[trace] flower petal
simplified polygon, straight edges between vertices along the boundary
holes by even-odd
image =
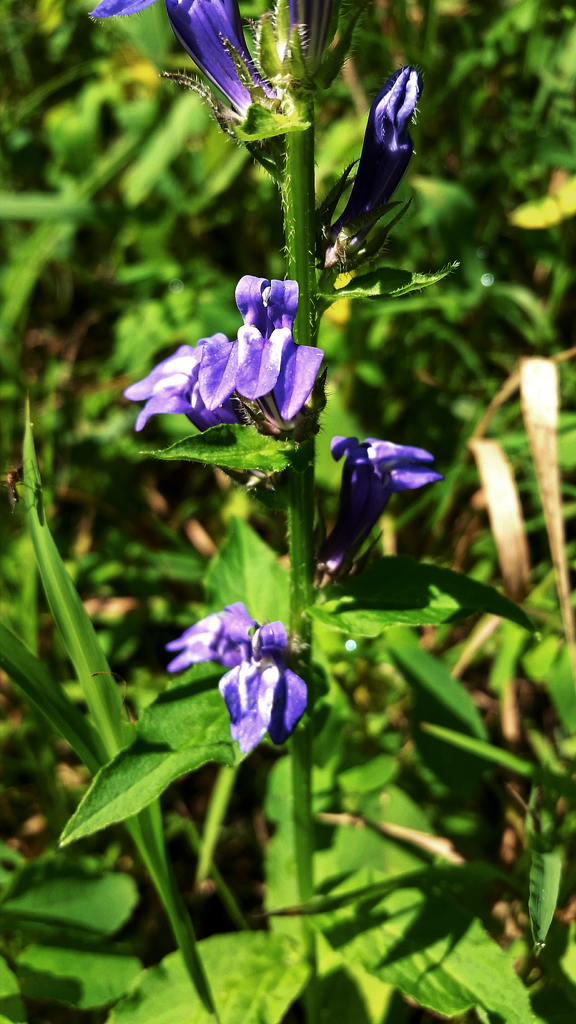
[[[190,403],[178,393],[171,392],[161,392],[151,397],[139,414],[136,421],[135,428],[136,432],[140,432],[152,415],[167,413],[183,413],[187,415],[190,413],[191,409]]]
[[[276,667],[271,667],[261,674],[255,663],[250,661],[243,663],[229,672],[220,680],[219,687],[226,704],[230,716],[232,738],[239,741],[241,752],[246,754],[255,747],[264,735],[269,725],[274,695],[274,689],[280,674]]]
[[[245,274],[240,280],[236,288],[235,297],[238,308],[243,318],[245,326],[257,328],[260,334],[264,337],[269,336],[267,311],[264,305],[263,294],[271,287],[270,281]]]
[[[180,373],[192,378],[196,366],[200,361],[201,352],[197,348],[187,345],[181,345],[174,354],[163,360],[142,380],[131,385],[124,390],[124,396],[129,399],[138,401],[151,397],[157,384],[174,373]]]
[[[389,442],[371,438],[367,438],[364,443],[370,446],[369,454],[373,461],[410,459],[429,463],[434,461],[434,456],[426,450],[417,447],[400,445]]]
[[[100,18],[104,18],[119,15],[128,15],[140,12],[157,0],[102,0],[93,11],[89,12],[91,17]]]
[[[292,329],[298,306],[299,291],[298,282],[291,280],[272,280],[267,308],[267,315],[272,329],[287,328]]]
[[[306,401],[311,391],[324,355],[323,350],[311,346],[297,345],[291,338],[284,347],[281,370],[276,384],[274,388],[274,395],[281,417],[286,421],[291,420],[302,407]]]
[[[331,454],[335,461],[339,461],[343,455],[348,453],[358,446],[358,439],[355,437],[349,437],[335,436],[331,442]]]
[[[197,65],[240,113],[245,114],[251,102],[250,92],[240,81],[234,61],[223,40],[228,41],[245,61],[255,85],[260,85],[266,92],[270,92],[256,71],[245,43],[237,0],[166,0],[167,10],[172,29],[181,44]]]
[[[238,370],[236,378],[236,387],[240,394],[250,400],[254,400],[272,391],[280,373],[283,348],[282,340],[274,339],[275,331],[270,339],[263,338],[258,328],[243,327],[238,330]]]
[[[268,728],[270,737],[275,744],[281,744],[290,736],[307,707],[307,687],[303,680],[288,668],[281,675],[275,688],[271,716]]]
[[[274,621],[276,622],[264,624],[255,635],[253,641],[254,652],[256,656],[260,658],[271,657],[281,661],[287,646],[287,635],[285,627],[281,621]]]
[[[210,339],[203,345],[202,356],[198,378],[200,395],[208,410],[215,410],[225,402],[235,389],[238,364],[238,343],[221,340]]]
[[[414,467],[415,468],[399,468],[391,470],[390,474],[392,485],[392,490],[396,492],[408,489],[416,489],[428,483],[439,481],[444,479],[442,475],[434,470]]]

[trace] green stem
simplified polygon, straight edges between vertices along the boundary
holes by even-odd
[[[307,681],[309,696],[308,712],[294,733],[291,742],[294,835],[299,899],[306,903],[314,894],[313,861],[313,829],[311,780],[312,764],[312,740],[310,714],[312,701],[311,656],[312,626],[307,610],[313,599],[314,549],[314,458],[305,472],[290,471],[288,520],[290,561],[290,629],[294,652],[291,667]],[[295,326],[295,339],[298,344],[310,345],[315,337],[317,317],[316,308],[314,155],[313,105],[311,100],[304,116],[313,124],[308,130],[286,135],[286,172],[282,190],[289,277],[299,283],[299,303]],[[308,1024],[315,1024],[318,1015],[315,935],[309,921],[303,918],[303,935],[312,974],[306,996]]]
[[[311,127],[303,131],[286,134],[286,155],[285,178],[282,187],[282,196],[284,209],[285,233],[289,278],[299,283],[299,302],[294,334],[297,344],[310,344],[315,335],[316,316],[315,231],[314,139],[314,117],[313,102],[304,112],[305,119],[311,121]]]
[[[209,874],[213,881],[217,892],[231,920],[239,930],[250,930],[250,926],[246,920],[233,894],[217,869],[216,865],[212,862],[210,866]],[[178,834],[184,834],[187,839],[194,854],[198,857],[201,847],[201,839],[197,827],[190,817],[181,817],[177,814],[172,814],[168,821],[166,837],[171,838]]]
[[[159,800],[152,804],[135,817],[127,820],[126,824],[153,881],[167,913],[176,942],[181,952],[185,964],[206,1010],[214,1016],[214,1021],[218,1022],[218,1017],[210,988],[197,948],[195,934],[190,916],[179,892],[165,846]]]
[[[202,837],[200,844],[198,864],[196,873],[195,884],[197,885],[204,881],[210,873],[213,855],[232,793],[239,766],[231,767],[224,765],[220,768],[211,796]]]

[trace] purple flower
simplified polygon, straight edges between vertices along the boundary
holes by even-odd
[[[300,29],[304,57],[309,71],[314,72],[321,62],[325,47],[332,14],[333,0],[289,0],[290,32],[297,25]]]
[[[407,489],[414,489],[444,478],[430,467],[435,457],[425,450],[370,438],[361,443],[355,438],[334,437],[331,444],[332,457],[337,461],[345,454],[337,520],[320,553],[320,567],[330,575],[336,574],[347,556],[352,556],[368,536],[384,509],[392,493]]]
[[[331,241],[336,242],[339,234],[352,221],[379,208],[389,202],[407,169],[413,153],[413,142],[408,133],[408,128],[423,87],[421,76],[414,68],[404,67],[395,72],[388,80],[372,105],[369,116],[361,155],[355,181],[346,208],[330,230]],[[349,249],[358,248],[370,229],[366,227],[356,232],[349,244]],[[326,265],[330,266],[337,261],[331,249],[328,253]]]
[[[310,395],[323,357],[323,350],[310,346],[297,346],[292,337],[292,328],[298,305],[298,287],[297,282],[260,279],[246,275],[240,281],[236,289],[236,301],[245,325],[239,329],[237,340],[231,343],[221,335],[208,342],[204,350],[198,378],[201,398],[208,410],[214,410],[227,400],[234,390],[247,400],[256,402],[272,424],[281,429],[292,429],[294,420]]]
[[[224,335],[218,334],[212,339],[201,339],[195,348],[188,345],[181,345],[174,354],[161,362],[142,380],[128,387],[124,392],[125,397],[134,401],[149,399],[138,416],[135,429],[140,431],[151,416],[158,413],[184,413],[200,431],[220,423],[236,423],[240,421],[234,410],[233,401],[228,398],[220,407],[208,410],[201,397],[198,381],[198,377],[203,349],[209,340],[226,340]]]
[[[257,73],[245,42],[237,0],[166,0],[168,14],[173,31],[181,44],[202,71],[224,95],[236,111],[244,117],[252,101],[249,89],[241,81],[233,59],[227,47],[226,42],[232,46],[245,64],[254,85],[260,87],[269,97],[275,94]]]
[[[167,665],[168,672],[176,672],[197,663],[211,660],[219,663],[228,668],[239,665],[250,657],[251,647],[250,631],[258,624],[249,615],[243,603],[238,602],[225,607],[221,613],[213,613],[186,630],[179,638],[167,643],[166,650],[182,652]]]
[[[302,679],[286,667],[287,637],[284,625],[279,621],[262,625],[259,629],[241,602],[223,608],[222,612],[210,615],[184,632],[181,637],[166,645],[167,650],[182,652],[168,664],[168,671],[174,672],[199,662],[213,660],[231,669],[220,680],[219,687],[230,715],[232,738],[238,741],[243,754],[255,748],[267,730],[274,743],[282,744],[292,732],[305,711],[307,702],[307,688]]]
[[[269,96],[274,96],[273,92],[257,73],[245,42],[237,0],[165,0],[171,26],[180,43],[207,77],[223,94],[238,113],[244,117],[252,101],[249,89],[241,81],[233,58],[226,44],[230,44],[245,64],[254,86],[259,87]],[[156,0],[102,0],[91,13],[94,17],[106,17],[136,13],[151,5]]]
[[[267,730],[274,744],[282,744],[293,731],[305,710],[307,702],[307,690],[305,682],[287,667],[284,660],[287,647],[286,631],[281,621],[261,626],[252,639],[252,657],[229,671],[221,680],[219,686],[230,716],[232,738],[238,741],[243,754],[255,748]]]

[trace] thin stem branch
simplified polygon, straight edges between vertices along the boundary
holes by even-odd
[[[195,881],[196,886],[201,883],[210,875],[213,856],[232,793],[239,766],[232,767],[223,765],[219,770],[211,796],[206,817],[202,838],[200,842],[199,855]]]

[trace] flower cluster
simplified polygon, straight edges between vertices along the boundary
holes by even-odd
[[[267,730],[274,744],[282,744],[293,731],[306,709],[307,689],[303,680],[286,666],[287,644],[286,629],[280,621],[258,626],[241,602],[224,607],[222,612],[210,615],[184,632],[181,637],[167,644],[167,650],[182,652],[168,664],[168,671],[175,672],[195,663],[212,660],[230,669],[220,680],[219,686],[230,716],[232,738],[238,741],[243,754],[257,746]]]
[[[220,92],[237,118],[244,119],[252,102],[265,102],[278,99],[277,91],[268,83],[256,67],[246,44],[237,0],[166,0],[166,7],[171,27],[178,40],[197,66]],[[299,33],[305,63],[309,72],[316,70],[323,56],[332,12],[333,0],[289,0],[289,35],[295,30]],[[91,13],[93,17],[101,18],[138,13],[157,0],[102,0]],[[285,46],[285,57],[289,49]]]
[[[402,490],[419,488],[425,484],[443,479],[442,475],[430,467],[435,457],[425,450],[370,438],[361,443],[354,437],[334,437],[331,444],[332,457],[337,461],[345,454],[337,520],[320,553],[319,566],[321,572],[333,577],[349,562],[369,535],[393,493]]]
[[[323,356],[322,349],[295,344],[292,329],[298,306],[298,284],[293,281],[266,280],[245,275],[236,287],[236,302],[245,323],[232,343],[221,333],[199,341],[196,347],[182,345],[173,356],[159,363],[144,380],[128,387],[124,393],[131,400],[149,399],[138,418],[135,429],[140,430],[153,413],[184,413],[201,430],[220,422],[240,422],[238,415],[239,406],[232,397],[235,393],[250,402],[255,402],[273,430],[292,430],[312,390]]]
[[[326,267],[334,266],[342,254],[352,253],[360,247],[372,225],[378,218],[378,212],[391,198],[405,174],[413,153],[413,142],[407,130],[423,88],[421,75],[413,67],[402,67],[390,77],[373,103],[370,111],[356,177],[348,202],[343,212],[329,230],[330,243],[326,255]],[[358,220],[369,221],[360,228]],[[369,214],[375,214],[371,224]]]

